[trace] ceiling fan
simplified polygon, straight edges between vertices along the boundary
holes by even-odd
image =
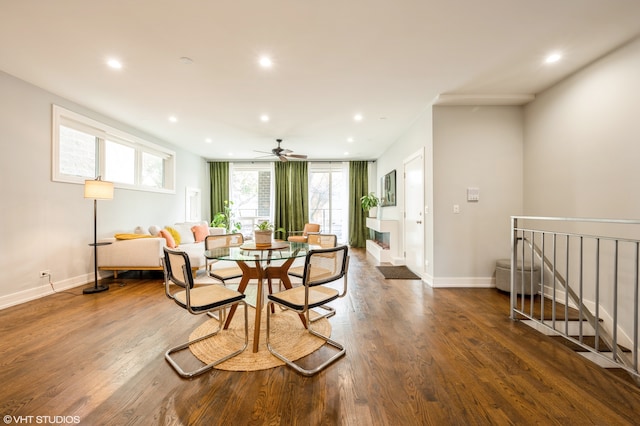
[[[256,152],[267,154],[270,156],[272,155],[278,157],[281,162],[287,162],[289,158],[302,159],[306,159],[308,155],[300,154],[294,154],[290,149],[281,148],[282,139],[276,139],[277,147],[272,149],[271,152],[255,151]]]

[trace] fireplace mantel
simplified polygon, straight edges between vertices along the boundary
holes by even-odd
[[[366,246],[367,252],[373,256],[379,263],[391,263],[396,265],[405,263],[398,256],[398,240],[397,235],[398,221],[394,220],[381,220],[373,218],[366,218],[366,227],[379,233],[389,233],[388,243],[388,247],[383,247],[373,240],[369,239],[366,242]]]

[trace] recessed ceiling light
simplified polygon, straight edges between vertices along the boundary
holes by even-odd
[[[545,63],[549,64],[557,62],[562,58],[562,54],[558,52],[554,52],[547,56],[545,60]]]
[[[363,118],[362,114],[358,113],[354,115],[354,120],[357,121],[362,121],[363,119]]]
[[[264,114],[260,116],[260,120],[263,122],[268,122],[270,119],[268,115]]]
[[[178,121],[177,117],[173,116],[171,116],[168,118],[170,122],[175,123]]]
[[[351,143],[354,142],[354,138],[353,137],[349,137],[348,139],[347,137],[347,142]]]
[[[183,57],[179,58],[179,60],[181,63],[186,65],[194,63],[193,62],[193,60],[191,58],[187,57]]]
[[[344,152],[345,157],[346,156],[349,155],[349,152]]]
[[[211,138],[207,138],[206,137],[205,142],[209,144],[212,143],[212,139]]]
[[[273,62],[270,57],[266,56],[261,56],[259,60],[259,65],[263,68],[270,68],[273,66]]]
[[[123,65],[122,64],[119,60],[115,59],[112,58],[107,61],[107,65],[112,68],[115,69],[121,69]]]

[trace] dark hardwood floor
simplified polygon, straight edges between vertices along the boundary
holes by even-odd
[[[348,296],[333,303],[339,313],[331,320],[334,338],[347,344],[346,356],[315,377],[305,378],[285,367],[255,372],[228,372],[216,370],[192,380],[182,380],[163,359],[165,349],[184,340],[206,317],[189,315],[165,297],[160,274],[127,273],[111,284],[109,292],[83,296],[80,288],[0,311],[0,413],[6,423],[16,424],[20,416],[51,416],[58,416],[87,425],[213,424],[388,425],[529,425],[623,425],[640,423],[640,390],[633,385],[593,365],[559,343],[509,319],[508,296],[493,289],[432,289],[419,281],[384,280],[362,250],[352,250]]]

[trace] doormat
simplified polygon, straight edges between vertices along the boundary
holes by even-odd
[[[421,278],[410,270],[405,266],[377,266],[378,270],[382,273],[385,279],[394,279],[417,280],[421,280]]]

